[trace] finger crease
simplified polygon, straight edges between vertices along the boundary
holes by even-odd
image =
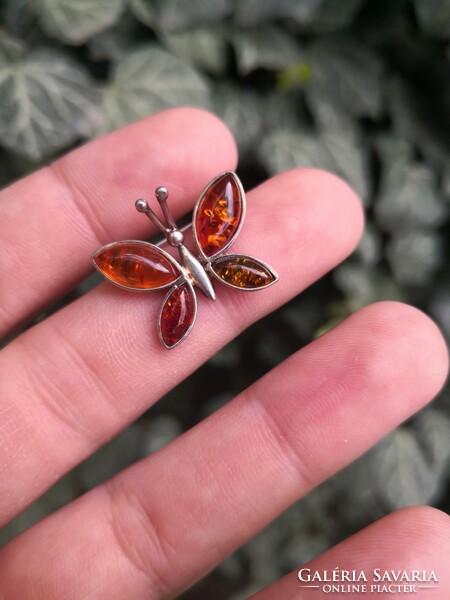
[[[172,572],[172,561],[169,555],[175,551],[169,541],[163,536],[161,527],[157,525],[151,512],[131,489],[118,483],[116,479],[111,479],[103,485],[109,497],[111,528],[120,550],[127,560],[136,569],[143,574],[157,595],[165,597],[173,595],[173,586],[164,574]],[[137,543],[143,538],[144,531],[144,540],[150,545]]]
[[[309,489],[315,486],[315,479],[305,461],[304,456],[308,456],[305,448],[303,453],[301,439],[295,439],[295,445],[286,432],[283,426],[275,415],[275,411],[272,411],[268,404],[263,401],[257,399],[258,406],[264,423],[269,434],[279,451],[284,460],[293,471],[302,488]]]

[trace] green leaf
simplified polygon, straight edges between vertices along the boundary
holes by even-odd
[[[404,301],[404,297],[400,288],[392,278],[376,267],[365,265],[351,260],[338,267],[333,273],[333,280],[335,284],[346,296],[346,305],[353,312],[370,303],[388,300]]]
[[[39,6],[37,0],[5,0],[2,8],[1,15],[4,24],[8,29],[10,31],[16,34],[20,34],[30,27],[37,14]]]
[[[339,29],[349,24],[365,0],[304,0],[297,2],[290,0],[240,0],[237,4],[236,17],[237,23],[244,26],[251,26],[281,18],[289,19],[316,31],[327,32]]]
[[[138,20],[145,25],[149,27],[154,27],[157,22],[157,16],[156,12],[157,8],[157,0],[128,0],[130,8],[132,12]]]
[[[204,69],[214,74],[220,74],[224,72],[227,62],[227,52],[226,41],[223,29],[220,27],[200,27],[180,32],[162,34],[162,39],[165,44],[171,51],[182,59],[199,68]]]
[[[240,151],[244,153],[255,146],[262,136],[264,124],[264,114],[265,104],[261,97],[253,91],[235,87],[230,85],[215,86],[213,95],[214,110],[225,122],[232,132],[237,142]]]
[[[144,457],[161,449],[181,435],[183,432],[180,422],[171,415],[155,415],[150,421],[144,421],[142,424],[141,442],[139,450],[139,457]]]
[[[302,0],[302,2],[294,2],[291,0],[240,0],[237,4],[235,18],[237,23],[244,26],[252,26],[279,18],[294,18],[299,22],[309,22],[313,17],[323,1],[324,0]]]
[[[418,226],[437,227],[443,223],[448,216],[449,208],[440,196],[434,174],[428,167],[420,164],[410,163],[397,159],[392,162],[390,166],[385,168],[382,178],[379,194],[375,207],[377,221],[385,231],[389,231]]]
[[[235,50],[238,68],[241,75],[245,75],[258,68],[264,68],[270,70],[279,70],[285,68],[291,64],[298,62],[301,58],[301,50],[296,40],[280,27],[273,26],[264,26],[249,30],[235,30],[231,35],[231,40]]]
[[[318,32],[329,32],[338,30],[350,24],[353,20],[355,15],[365,0],[322,0],[320,6],[311,19],[311,28]]]
[[[23,57],[25,53],[25,44],[19,39],[0,29],[0,68],[7,68],[11,64]]]
[[[376,491],[389,511],[411,505],[427,504],[437,497],[442,488],[445,474],[449,464],[450,446],[450,421],[443,414],[428,408],[415,419],[413,428],[409,429],[403,427],[398,429],[376,446],[370,454],[371,473]]]
[[[109,61],[116,62],[123,58],[129,51],[130,47],[133,47],[141,26],[130,13],[126,13],[120,20],[119,23],[97,34],[90,39],[87,44],[89,56],[94,61]]]
[[[380,234],[373,226],[371,222],[369,222],[364,229],[363,235],[355,251],[355,256],[365,265],[373,265],[378,263],[382,256],[382,242]]]
[[[374,54],[366,47],[353,40],[336,37],[320,39],[311,46],[311,61],[312,75],[310,83],[305,90],[313,111],[318,98],[333,99],[333,103],[340,106],[343,111],[358,117],[367,117],[376,118],[381,114],[383,107],[382,82],[383,66],[378,56]]]
[[[300,131],[287,131],[279,130],[266,137],[259,152],[261,158],[271,175],[295,167],[314,167],[326,169],[346,179],[363,200],[367,199],[369,192],[366,158],[363,150],[351,136],[345,137],[343,133],[325,132],[314,135]]]
[[[430,35],[445,38],[450,38],[450,0],[413,0],[417,16],[421,27],[424,32]]]
[[[417,146],[428,164],[440,170],[447,169],[450,162],[450,145],[446,125],[448,121],[448,111],[438,109],[439,104],[431,101],[430,95],[421,93],[417,86],[413,86],[398,78],[392,78],[387,87],[387,97],[389,108],[393,123],[392,128],[395,136],[402,138]],[[441,103],[443,108],[445,103]]]
[[[396,231],[386,248],[386,256],[396,280],[399,284],[408,285],[426,285],[431,282],[436,271],[443,264],[443,246],[441,237],[438,233],[424,229],[400,230]]]
[[[44,30],[50,35],[67,43],[77,45],[85,42],[94,35],[117,22],[124,8],[125,0],[40,0],[40,22]]]
[[[130,6],[137,18],[147,25],[167,32],[171,32],[183,30],[193,26],[199,26],[203,24],[218,22],[231,13],[233,9],[233,0],[189,0],[189,3],[185,0],[130,0]]]
[[[156,47],[148,46],[131,52],[120,61],[115,69],[112,82],[102,90],[102,110],[104,118],[98,132],[102,133],[119,127],[132,121],[171,106],[188,105],[207,107],[210,101],[208,84],[204,78],[191,67],[182,62],[175,56]]]
[[[298,130],[309,122],[310,118],[303,109],[301,93],[297,88],[286,92],[282,92],[276,91],[265,97],[264,122],[265,126],[268,131],[285,130]]]
[[[22,60],[0,65],[0,143],[15,152],[34,159],[49,155],[73,142],[81,136],[87,136],[91,134],[99,118],[97,101],[98,96],[84,70],[76,63],[59,52],[48,50],[37,50]]]

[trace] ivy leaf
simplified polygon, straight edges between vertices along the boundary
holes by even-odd
[[[116,62],[123,58],[129,52],[129,48],[134,44],[140,25],[133,17],[130,13],[127,13],[120,19],[119,23],[95,35],[88,41],[87,46],[90,58],[94,61],[109,61]]]
[[[320,39],[312,45],[310,54],[312,74],[310,84],[306,88],[306,93],[312,108],[317,98],[333,98],[333,102],[338,105],[346,112],[358,117],[368,117],[375,118],[379,116],[383,109],[382,82],[383,67],[379,57],[371,52],[367,47],[360,44],[355,40],[334,37]]]
[[[241,75],[245,75],[258,68],[264,68],[270,70],[279,70],[299,61],[301,56],[301,51],[299,46],[293,37],[280,28],[275,26],[263,26],[250,30],[237,30],[231,34],[231,40],[235,50],[238,68]]]
[[[392,78],[387,87],[387,98],[393,123],[392,129],[395,135],[408,141],[417,146],[428,164],[440,170],[447,170],[450,159],[450,147],[447,133],[449,120],[449,111],[439,109],[433,101],[430,105],[430,97],[422,94],[413,86],[398,78]]]
[[[351,136],[345,137],[344,134],[331,131],[314,135],[300,131],[287,131],[279,130],[266,137],[259,151],[260,157],[270,173],[274,174],[297,166],[322,168],[332,172],[347,180],[364,201],[368,198],[369,191],[366,158],[363,150]]]
[[[410,505],[427,504],[437,497],[441,489],[449,462],[450,448],[450,421],[441,413],[432,409],[428,409],[420,414],[415,420],[412,428],[401,427],[376,446],[370,453],[370,468],[376,491],[389,511]]]
[[[429,310],[431,314],[437,321],[447,339],[450,339],[450,286],[447,282],[441,289],[437,289],[429,307]],[[449,388],[447,392],[450,392]]]
[[[25,44],[19,39],[0,29],[0,68],[8,68],[8,66],[24,56],[26,49]]]
[[[139,450],[140,456],[146,456],[162,448],[177,438],[183,431],[180,422],[171,415],[155,415],[149,422],[145,422],[142,431],[142,435],[141,446]]]
[[[315,13],[311,22],[311,27],[318,32],[328,32],[335,31],[344,27],[352,22],[357,12],[365,0],[347,0],[343,3],[342,0],[322,0],[319,8]]]
[[[382,178],[380,190],[375,209],[377,220],[383,229],[389,231],[418,226],[437,227],[444,222],[448,214],[448,208],[440,197],[433,172],[424,165],[404,162],[400,160],[394,160],[384,173]]]
[[[224,72],[227,62],[226,41],[223,29],[218,27],[213,28],[209,27],[200,27],[184,31],[172,33],[167,33],[162,35],[162,40],[171,51],[179,57],[184,60],[195,66],[215,74],[220,74]]]
[[[6,0],[3,5],[1,15],[4,23],[8,30],[16,34],[21,34],[25,29],[29,27],[36,15],[38,10],[38,6],[36,0]]]
[[[417,415],[410,426],[402,426],[385,438],[369,451],[333,478],[333,483],[338,489],[341,509],[345,518],[360,526],[364,522],[405,506],[435,503],[445,487],[450,461],[450,419],[442,412],[429,407]]]
[[[450,0],[413,0],[419,23],[425,33],[446,39],[450,37]]]
[[[44,30],[50,35],[69,44],[79,45],[85,42],[94,35],[117,22],[124,8],[125,0],[40,0],[40,22]]]
[[[438,233],[424,229],[413,229],[409,230],[401,230],[396,232],[388,244],[386,250],[386,256],[395,278],[398,283],[405,285],[424,285],[429,284],[438,268],[442,265],[443,259],[443,246],[441,237]]]
[[[165,32],[171,32],[183,30],[193,26],[197,26],[208,23],[218,22],[231,13],[233,9],[234,0],[191,0],[187,3],[186,0],[130,0],[130,6],[137,18],[147,25],[161,30]]]
[[[182,62],[175,56],[156,47],[146,47],[132,51],[119,62],[115,69],[111,84],[102,90],[102,106],[104,118],[98,133],[105,132],[119,127],[132,121],[171,106],[188,105],[207,107],[209,103],[209,87],[207,82],[196,70]]]
[[[355,251],[355,256],[365,265],[371,266],[377,264],[382,257],[382,242],[381,237],[377,229],[369,222],[364,229],[363,235]]]
[[[292,20],[303,26],[318,31],[330,32],[341,28],[349,24],[353,19],[357,11],[361,6],[364,0],[327,0],[304,0],[300,2],[294,2],[290,0],[240,0],[237,7],[236,14],[237,23],[244,26],[253,26],[268,21],[272,21],[279,18],[284,18]]]
[[[265,126],[269,131],[286,130],[292,130],[297,131],[308,123],[310,118],[302,106],[302,100],[301,91],[297,89],[293,89],[286,92],[282,92],[276,91],[266,97],[265,102],[266,106],[264,120]]]
[[[79,65],[59,52],[48,50],[37,50],[23,59],[0,64],[0,143],[15,152],[36,160],[49,155],[73,142],[81,136],[87,136],[91,134],[99,117],[96,92],[84,71]]]
[[[245,152],[254,146],[262,136],[264,124],[264,103],[260,97],[252,91],[235,87],[231,85],[215,86],[213,101],[215,112],[223,119],[233,133],[241,152]]]
[[[237,4],[235,19],[239,25],[248,26],[253,26],[268,21],[283,17],[287,18],[291,17],[300,22],[309,22],[314,16],[323,0],[304,0],[301,2],[292,2],[292,0],[241,0]]]
[[[385,300],[391,300],[404,301],[405,299],[399,286],[393,281],[392,277],[387,276],[383,270],[373,266],[369,266],[353,261],[347,261],[333,271],[333,279],[335,284],[345,295],[347,299],[347,305],[353,312],[368,304]]]
[[[129,5],[131,10],[134,15],[140,22],[149,27],[155,27],[157,22],[156,7],[156,0],[129,0]]]

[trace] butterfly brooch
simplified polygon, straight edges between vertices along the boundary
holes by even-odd
[[[167,252],[157,245],[137,240],[127,240],[110,243],[93,253],[92,260],[96,268],[108,281],[126,290],[143,292],[168,289],[159,314],[158,331],[161,342],[168,350],[186,340],[194,324],[197,310],[196,287],[211,301],[217,299],[212,281],[217,281],[233,289],[251,291],[267,288],[279,279],[273,269],[263,262],[247,255],[225,253],[238,236],[245,217],[246,201],[242,184],[234,172],[228,171],[219,175],[210,182],[199,196],[194,209],[192,223],[192,234],[197,253],[197,257],[184,245],[184,234],[177,226],[169,210],[167,202],[168,192],[165,187],[158,187],[154,193],[161,207],[165,221],[161,220],[144,199],[136,200],[136,210],[145,214],[165,236],[165,241],[179,252],[179,263]]]

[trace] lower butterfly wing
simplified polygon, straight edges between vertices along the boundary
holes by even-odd
[[[160,338],[164,346],[169,349],[175,347],[187,338],[194,324],[197,310],[197,305],[195,293],[192,284],[186,280],[181,283],[176,284],[170,289],[163,303],[159,317],[158,328]]]
[[[137,240],[127,240],[111,243],[101,248],[92,255],[92,261],[97,270],[110,282],[124,289],[134,291],[144,291],[159,290],[169,287],[182,278],[182,273],[179,265],[169,254],[153,244]]]
[[[269,265],[250,256],[236,254],[221,256],[211,262],[210,267],[214,277],[224,284],[235,289],[250,291],[254,291],[266,288],[275,283],[278,279],[278,275]]]

